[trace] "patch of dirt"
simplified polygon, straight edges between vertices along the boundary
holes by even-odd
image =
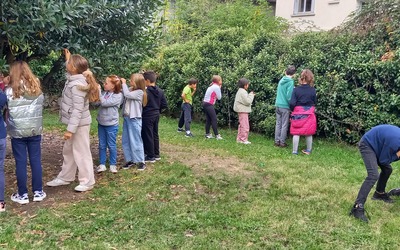
[[[5,161],[6,193],[7,210],[17,214],[26,215],[29,217],[34,216],[38,209],[45,207],[49,207],[53,208],[66,206],[87,198],[87,193],[74,192],[74,187],[78,184],[77,180],[71,185],[56,187],[47,187],[46,182],[50,181],[56,177],[61,169],[63,157],[62,152],[64,141],[62,138],[63,133],[58,131],[51,131],[42,135],[42,156],[43,178],[43,188],[47,195],[47,198],[41,202],[32,202],[31,181],[30,168],[28,165],[28,180],[27,185],[30,198],[30,204],[22,205],[12,202],[10,199],[11,194],[17,192],[17,185],[15,171],[15,163],[11,147],[10,138],[7,142],[7,149]],[[219,156],[216,152],[212,152],[197,149],[194,145],[189,147],[184,147],[165,143],[161,143],[162,154],[167,156],[163,159],[170,163],[178,162],[186,165],[192,168],[193,172],[197,175],[213,175],[217,171],[232,176],[241,176],[245,178],[253,176],[254,172],[246,169],[247,163],[236,157],[227,157]],[[98,140],[96,136],[91,139],[91,148],[94,164],[98,161]],[[121,166],[124,164],[122,149],[118,147],[118,165]],[[101,184],[102,175],[95,175],[96,182]],[[122,139],[118,138],[119,142]]]
[[[208,151],[204,150],[200,150],[193,145],[189,147],[185,147],[169,144],[161,143],[162,153],[169,155],[168,156],[169,163],[178,162],[187,166],[191,167],[194,173],[201,176],[208,174],[212,174],[216,171],[232,176],[236,176],[249,177],[254,175],[254,171],[248,170],[245,162],[236,157],[231,156],[229,157],[225,157],[218,155],[218,153],[212,150]]]
[[[53,132],[42,134],[42,157],[43,179],[43,190],[46,192],[47,196],[42,202],[32,202],[31,175],[30,167],[28,164],[28,177],[27,186],[30,197],[30,203],[25,205],[21,205],[11,201],[10,198],[11,194],[17,192],[17,184],[15,170],[15,161],[12,152],[11,143],[9,137],[7,140],[7,148],[5,160],[5,176],[6,180],[5,187],[6,191],[5,198],[7,205],[6,209],[15,213],[31,215],[35,213],[37,209],[45,207],[58,207],[73,203],[86,198],[86,193],[75,192],[73,188],[78,185],[78,181],[70,185],[57,187],[47,187],[46,182],[50,181],[56,177],[60,171],[63,159],[62,152],[64,141],[62,137],[64,133],[55,131]],[[91,139],[92,145],[92,154],[95,161],[98,157],[97,144],[97,138]]]

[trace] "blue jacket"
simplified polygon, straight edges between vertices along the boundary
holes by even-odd
[[[368,143],[376,154],[378,162],[381,165],[386,166],[395,161],[399,160],[396,154],[400,149],[400,128],[396,126],[390,125],[379,125],[374,127],[363,135],[361,139]]]
[[[0,109],[2,113],[1,115],[0,113],[0,139],[2,139],[6,138],[6,131],[5,122],[3,116],[3,110],[7,103],[7,98],[3,91],[1,89],[0,91]]]

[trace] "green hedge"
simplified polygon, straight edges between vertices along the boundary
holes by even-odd
[[[314,72],[318,99],[317,109],[318,125],[318,135],[345,141],[354,144],[366,130],[376,125],[386,123],[400,125],[399,115],[400,67],[400,53],[397,49],[398,41],[393,39],[395,33],[392,29],[374,29],[360,34],[347,31],[317,32],[302,33],[290,38],[275,34],[262,34],[248,39],[240,28],[234,28],[216,31],[197,40],[165,47],[159,53],[157,57],[149,61],[144,68],[152,68],[160,74],[158,85],[164,89],[170,105],[170,113],[176,116],[180,110],[180,94],[188,79],[192,77],[199,79],[198,90],[194,98],[194,110],[199,118],[202,119],[201,101],[213,75],[218,73],[223,79],[223,99],[216,105],[219,125],[237,127],[237,116],[232,110],[235,94],[237,90],[236,83],[239,78],[246,77],[251,81],[250,90],[257,92],[250,119],[252,130],[264,133],[269,136],[273,136],[275,123],[275,109],[274,105],[277,84],[287,65],[294,64],[300,73],[302,69],[309,68]],[[390,61],[381,61],[381,56],[388,51],[388,46],[395,56]]]

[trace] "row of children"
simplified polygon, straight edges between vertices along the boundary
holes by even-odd
[[[250,83],[246,78],[241,78],[238,82],[239,89],[236,94],[233,110],[238,113],[239,121],[239,125],[237,139],[237,143],[250,144],[248,137],[250,129],[248,116],[251,111],[251,105],[255,96],[254,92],[247,92]],[[215,137],[218,141],[224,138],[218,133],[216,112],[214,106],[217,100],[221,100],[222,96],[221,90],[222,84],[222,78],[218,75],[214,75],[212,78],[212,82],[207,89],[202,103],[202,107],[206,117],[205,132],[205,138],[209,139],[214,138],[209,129],[212,127]],[[192,120],[192,114],[193,96],[196,91],[198,80],[193,78],[192,78],[184,88],[181,95],[182,100],[181,113],[178,124],[178,132],[186,131],[185,136],[188,137],[194,137],[190,130],[190,124]]]
[[[119,124],[119,108],[123,103],[123,129],[122,144],[125,161],[123,168],[127,169],[135,165],[140,171],[146,168],[145,161],[154,162],[160,159],[158,129],[158,123],[161,110],[167,108],[167,102],[162,90],[156,86],[156,74],[152,71],[148,71],[141,74],[133,74],[130,79],[130,88],[127,84],[126,80],[115,75],[108,76],[105,81],[103,92],[90,71],[88,61],[83,57],[76,54],[72,55],[67,48],[64,52],[66,62],[67,80],[63,89],[60,107],[60,119],[67,127],[64,136],[65,142],[63,146],[63,162],[60,172],[56,178],[46,184],[51,187],[67,185],[74,181],[78,169],[79,185],[75,186],[76,191],[82,192],[90,190],[94,187],[95,181],[89,134],[91,121],[91,115],[89,109],[89,102],[96,103],[100,106],[97,118],[98,124],[99,148],[99,165],[96,172],[106,171],[106,151],[109,151],[110,172],[117,172],[116,162],[117,154],[116,141]],[[33,201],[42,201],[46,196],[42,184],[41,145],[41,138],[43,119],[42,115],[44,98],[38,78],[34,75],[26,62],[18,61],[10,65],[9,75],[3,81],[6,86],[4,92],[0,89],[0,109],[5,109],[5,119],[0,115],[0,212],[5,211],[5,194],[4,161],[6,150],[6,138],[7,132],[11,139],[12,150],[16,164],[16,172],[18,191],[11,195],[11,200],[20,204],[29,204],[29,198],[27,186],[27,157],[31,166]]]
[[[293,149],[292,153],[297,155],[300,135],[304,135],[306,139],[307,148],[301,151],[309,155],[312,149],[312,135],[315,134],[317,125],[315,113],[316,97],[316,92],[314,86],[314,77],[312,72],[308,68],[302,71],[299,79],[300,85],[294,89],[294,77],[296,70],[294,66],[289,66],[286,70],[285,75],[279,82],[277,90],[277,95],[275,104],[276,110],[275,146],[282,147],[287,147],[286,141],[289,124],[289,119],[291,123],[290,131],[293,136]],[[238,132],[236,140],[238,143],[251,144],[248,138],[250,128],[249,121],[249,115],[255,94],[253,91],[248,92],[250,82],[246,78],[242,78],[237,82],[238,90],[235,97],[233,109],[238,113]],[[216,74],[212,79],[212,82],[208,88],[203,99],[202,106],[206,116],[205,135],[206,138],[214,138],[210,132],[210,124],[217,139],[222,139],[217,128],[217,118],[214,106],[216,100],[220,100],[222,96],[221,94],[222,78]],[[186,137],[192,137],[193,135],[190,130],[193,96],[196,91],[198,80],[191,78],[181,93],[182,100],[181,113],[178,125],[178,132],[184,131],[183,126],[185,127]]]

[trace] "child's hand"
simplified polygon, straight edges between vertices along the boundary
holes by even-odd
[[[67,62],[70,58],[71,54],[69,50],[65,48],[64,50],[63,48],[64,57],[65,55],[65,59]]]
[[[10,76],[8,76],[4,78],[3,81],[4,85],[7,86],[9,85],[10,81]]]
[[[102,89],[100,84],[98,84],[98,88],[101,92]]]
[[[119,79],[121,80],[122,84],[126,84],[126,79],[124,78]]]
[[[251,90],[250,94],[255,95],[257,95],[252,91]]]
[[[71,132],[67,131],[64,133],[64,140],[66,140],[71,139],[73,134]]]

